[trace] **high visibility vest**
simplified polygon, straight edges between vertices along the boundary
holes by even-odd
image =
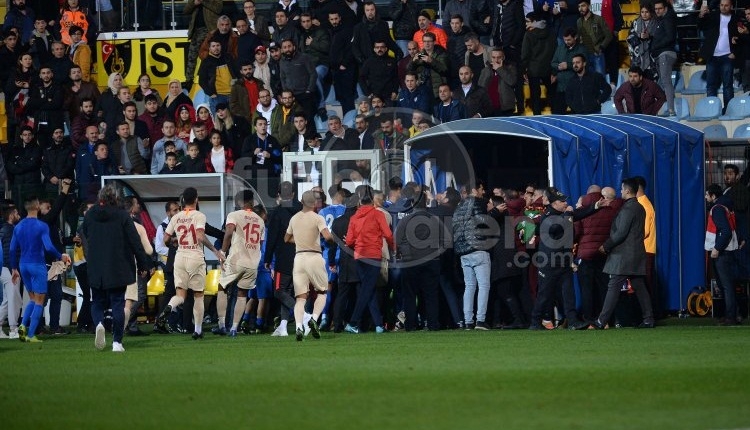
[[[709,251],[715,247],[717,229],[713,219],[713,210],[720,206],[725,211],[730,225],[732,237],[729,244],[725,249],[727,251],[732,251],[738,249],[739,246],[736,231],[736,221],[735,214],[726,207],[717,203],[710,209],[708,220],[704,245],[704,250]]]

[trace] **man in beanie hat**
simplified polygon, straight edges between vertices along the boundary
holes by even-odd
[[[423,43],[422,38],[425,33],[429,32],[435,35],[435,44],[440,46],[444,49],[447,49],[448,38],[446,32],[433,24],[433,17],[431,11],[427,9],[423,9],[419,14],[417,21],[419,28],[414,34],[413,41],[417,43],[419,50],[423,50]]]

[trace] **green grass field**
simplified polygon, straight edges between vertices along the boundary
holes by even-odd
[[[320,429],[725,429],[750,428],[750,327],[714,327],[709,320],[672,320],[654,330],[562,331],[543,332],[513,331],[468,332],[460,331],[348,335],[324,333],[322,339],[296,342],[293,337],[245,336],[234,339],[207,334],[204,341],[194,341],[187,335],[158,335],[125,339],[125,354],[114,354],[109,347],[102,352],[93,349],[93,336],[72,335],[47,339],[42,345],[0,340],[0,429],[14,429]]]

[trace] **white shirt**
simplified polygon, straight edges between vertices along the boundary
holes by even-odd
[[[224,147],[222,146],[218,148],[212,148],[211,153],[211,162],[213,166],[216,173],[225,173],[226,164]]]
[[[720,23],[719,28],[720,32],[714,52],[714,56],[722,56],[731,54],[730,45],[729,34],[728,29],[731,16],[727,15],[720,14]]]

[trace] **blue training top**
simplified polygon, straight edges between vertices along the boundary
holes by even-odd
[[[31,264],[45,264],[45,251],[53,256],[58,260],[62,258],[61,253],[55,248],[50,239],[48,225],[44,222],[36,218],[25,218],[15,227],[11,241],[10,248],[10,264],[12,269],[18,269],[19,262],[15,260],[19,247],[21,251],[20,263]]]

